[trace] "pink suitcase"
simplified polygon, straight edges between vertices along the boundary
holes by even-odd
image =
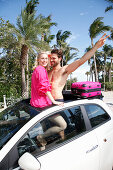
[[[78,82],[72,83],[71,90],[72,94],[76,95],[74,96],[79,96],[83,98],[87,98],[97,96],[99,96],[97,97],[101,96],[101,83],[99,82],[95,82],[85,81],[83,82]]]

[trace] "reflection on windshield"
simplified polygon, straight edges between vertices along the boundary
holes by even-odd
[[[30,105],[26,105],[22,103],[19,103],[14,106],[9,108],[7,108],[7,109],[0,113],[0,150],[6,142],[23,126],[25,126],[23,125],[31,119],[31,118],[37,114],[39,113],[37,111],[32,109],[32,108],[28,106]]]

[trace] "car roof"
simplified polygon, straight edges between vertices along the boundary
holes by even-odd
[[[66,103],[72,101],[82,100],[87,99],[79,96],[74,96],[76,95],[72,94],[70,90],[69,91],[67,90],[68,91],[63,91],[64,102]],[[30,105],[30,98],[26,99],[25,99],[20,102],[24,103],[28,105],[39,112],[41,112],[49,108],[51,108],[55,106],[53,103],[52,105],[41,108],[34,107]],[[104,97],[102,95],[100,96],[101,95],[87,98],[88,100],[97,99],[101,99]]]
[[[47,109],[55,106],[56,105],[47,106],[42,108],[36,107],[31,106],[30,102],[30,98],[22,100],[19,102],[27,105],[28,105],[32,108],[38,111],[39,112],[41,112]]]

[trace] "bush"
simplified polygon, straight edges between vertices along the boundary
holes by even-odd
[[[105,82],[105,90],[112,91],[113,91],[113,82]],[[102,81],[102,89],[104,87],[104,83]]]

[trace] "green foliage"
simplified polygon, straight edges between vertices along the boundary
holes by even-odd
[[[97,36],[105,31],[108,31],[112,29],[110,26],[106,25],[105,26],[103,20],[102,22],[103,18],[104,17],[97,17],[90,26],[89,31],[89,33],[91,40],[97,37]]]
[[[108,91],[113,91],[113,82],[109,83],[111,82],[105,82],[105,90]],[[102,83],[102,89],[104,87],[104,83]]]
[[[105,10],[105,12],[107,12],[111,10],[113,10],[113,5],[109,5]],[[113,2],[113,0],[104,0],[112,4]]]
[[[14,52],[15,50],[21,53],[19,55],[20,59],[21,75],[22,92],[22,96],[28,97],[28,94],[26,90],[27,88],[26,83],[27,85],[28,81],[26,81],[26,76],[27,78],[28,70],[26,73],[26,66],[28,53],[30,52],[34,54],[36,54],[36,51],[39,52],[42,50],[50,50],[49,42],[47,41],[42,41],[41,37],[43,34],[49,36],[50,34],[50,27],[57,24],[51,21],[51,15],[45,17],[40,14],[41,15],[36,16],[36,8],[37,4],[39,4],[38,0],[28,0],[30,1],[26,1],[26,6],[25,8],[21,10],[21,14],[17,17],[17,22],[16,26],[15,26],[7,21],[6,23],[3,19],[0,19],[0,48],[4,48],[3,49],[8,56],[8,57],[12,57],[12,51]]]
[[[28,14],[32,14],[34,11],[37,5],[38,3],[39,5],[39,0],[30,0],[29,2],[26,0],[26,5],[25,9]]]
[[[15,98],[20,97],[21,93],[21,73],[20,69],[19,58],[16,58],[12,56],[11,57],[7,55],[8,56],[5,56],[1,58],[0,59],[0,101],[3,101],[3,95],[7,95],[5,96],[9,98],[9,97],[14,96]]]
[[[70,31],[66,31],[62,32],[62,30],[59,30],[56,35],[56,44],[52,47],[54,48],[58,48],[63,50],[63,62],[62,66],[66,65],[68,62],[69,61],[76,57],[77,57],[77,55],[78,49],[73,47],[69,47],[71,46],[65,41],[70,37],[71,33]]]
[[[72,78],[74,79],[68,79],[64,88],[65,90],[67,85],[67,90],[71,90],[71,87],[72,83],[77,82],[77,78]]]

